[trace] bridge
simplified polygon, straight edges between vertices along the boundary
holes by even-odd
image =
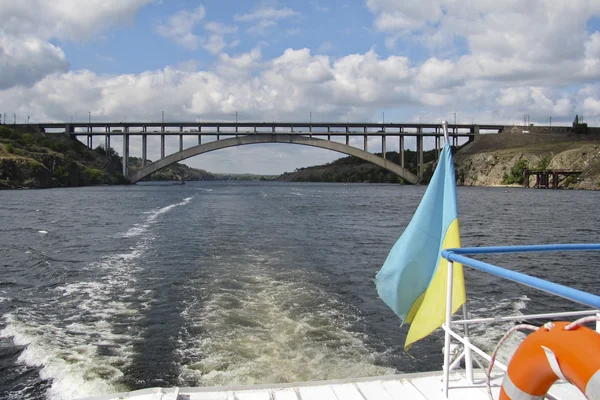
[[[436,151],[439,157],[443,135],[440,124],[383,123],[342,123],[326,122],[316,123],[296,122],[278,123],[256,122],[90,122],[38,123],[24,126],[41,132],[52,131],[63,132],[73,137],[86,136],[88,148],[93,148],[93,139],[97,136],[104,137],[104,148],[110,148],[111,136],[123,136],[123,174],[131,183],[135,183],[153,173],[172,164],[203,153],[235,146],[263,143],[288,143],[323,148],[359,158],[377,165],[396,174],[411,183],[416,184],[422,178],[424,169],[423,154],[423,138],[428,137],[434,138]],[[505,125],[468,125],[449,125],[449,134],[453,145],[458,145],[458,138],[467,138],[470,142],[482,131],[500,132],[505,129]],[[142,136],[142,169],[134,174],[129,174],[129,144],[131,136]],[[417,158],[417,175],[411,173],[405,166],[404,154],[406,138],[414,137],[416,142]],[[147,160],[147,138],[154,135],[161,137],[161,158],[151,164]],[[400,156],[399,165],[386,159],[387,140],[391,138],[397,139]],[[165,152],[165,140],[166,136],[179,136],[179,152],[167,156]],[[381,137],[381,157],[369,152],[368,145],[368,137]],[[184,136],[196,136],[199,145],[184,149]],[[363,147],[359,148],[350,145],[350,137],[363,137]],[[331,139],[333,137],[345,136],[345,144]],[[212,137],[213,140],[203,144],[203,137]]]

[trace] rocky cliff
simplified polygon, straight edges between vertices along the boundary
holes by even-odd
[[[0,189],[21,188],[43,188],[126,183],[119,171],[123,168],[119,157],[109,157],[102,151],[94,151],[89,149],[81,143],[62,134],[43,133],[35,132],[26,133],[13,131],[5,126],[0,126]]]
[[[489,186],[513,183],[510,178],[517,168],[583,171],[578,179],[568,179],[561,183],[563,187],[586,189],[600,189],[600,135],[554,134],[541,134],[531,133],[519,134],[504,133],[491,135],[479,135],[476,140],[463,148],[454,157],[458,184],[470,186]]]

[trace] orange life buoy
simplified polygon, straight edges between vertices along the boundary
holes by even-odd
[[[540,328],[528,336],[517,349],[510,362],[502,384],[500,399],[505,400],[520,400],[543,399],[550,388],[559,378],[564,379],[576,386],[589,399],[600,399],[600,334],[593,330],[582,326],[576,327],[568,331],[564,329],[568,322],[556,322]]]

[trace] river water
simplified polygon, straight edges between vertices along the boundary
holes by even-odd
[[[228,183],[206,182],[181,185],[150,185],[0,192],[0,399],[67,399],[154,386],[195,386],[305,381],[441,369],[443,337],[439,331],[414,346],[408,355],[402,350],[406,329],[378,297],[372,280],[415,210],[425,188],[412,186],[356,184]],[[568,242],[600,242],[599,192],[460,187],[458,193],[463,246]],[[581,308],[485,275],[466,270],[469,307],[474,316]],[[508,267],[597,293],[600,254],[524,255],[505,257],[502,263]],[[510,324],[475,328],[475,341],[489,350]]]

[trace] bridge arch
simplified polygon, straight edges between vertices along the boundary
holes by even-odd
[[[333,141],[300,135],[270,134],[258,134],[254,135],[248,135],[215,141],[195,146],[173,154],[146,166],[135,173],[129,176],[130,183],[135,183],[157,171],[178,162],[197,155],[217,150],[236,146],[253,144],[274,143],[286,143],[303,145],[321,148],[331,150],[359,158],[372,163],[398,175],[405,180],[414,184],[418,183],[418,177],[402,167],[383,158],[357,148]]]

